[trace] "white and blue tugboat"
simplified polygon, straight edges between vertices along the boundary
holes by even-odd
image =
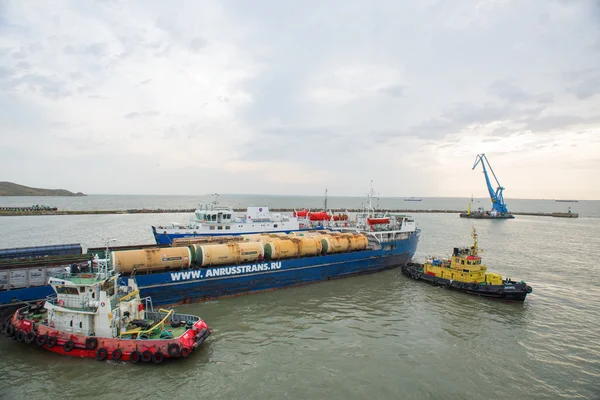
[[[151,226],[157,244],[164,245],[171,245],[174,239],[204,236],[224,236],[261,233],[287,233],[302,229],[297,218],[277,213],[270,212],[268,207],[248,207],[243,217],[237,217],[232,207],[220,206],[216,200],[208,205],[199,205],[189,223],[185,225],[174,223],[164,226]]]

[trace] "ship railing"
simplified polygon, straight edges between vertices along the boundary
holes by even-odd
[[[170,320],[175,323],[180,322],[194,321],[195,322],[199,320],[199,317],[194,315],[186,314],[175,313],[175,310],[170,310],[160,309],[157,311],[146,312],[147,318],[157,321],[159,320],[165,322],[167,317],[170,317]]]
[[[63,303],[59,303],[56,295],[46,296],[46,302],[55,306],[68,308],[68,309],[84,311],[88,312],[96,310],[99,304],[99,301],[91,301],[87,298],[83,300],[68,300]]]
[[[145,310],[148,312],[154,312],[154,309],[152,299],[151,297],[143,297],[145,298],[141,298],[140,301],[143,302]]]

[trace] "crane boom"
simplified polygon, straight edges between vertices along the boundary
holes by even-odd
[[[503,214],[508,213],[507,207],[505,203],[504,204],[503,193],[504,187],[501,186],[486,156],[484,153],[477,155],[472,169],[475,169],[479,163],[481,163],[487,186],[488,190],[492,203],[492,209],[497,212]],[[494,190],[487,171],[486,167],[486,163],[496,182],[497,186],[496,190]]]

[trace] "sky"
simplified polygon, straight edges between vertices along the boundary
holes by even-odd
[[[381,196],[483,197],[488,194],[481,168],[472,169],[477,154],[485,153],[504,189],[505,198],[557,198],[600,199],[600,185],[596,184],[600,167],[600,2],[584,0],[420,0],[342,0],[293,2],[285,0],[129,1],[106,0],[40,1],[0,0],[0,180],[41,188],[59,188],[91,194],[166,194],[197,195],[210,193],[322,195],[326,187],[331,196],[363,196],[371,181]]]

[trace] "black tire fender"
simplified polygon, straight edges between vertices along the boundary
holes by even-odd
[[[135,350],[130,355],[130,362],[134,364],[136,364],[140,362],[141,358],[141,354],[139,351]]]
[[[100,347],[96,352],[95,356],[96,360],[100,361],[104,361],[107,357],[108,355],[108,351],[104,348]]]
[[[179,354],[181,350],[179,345],[176,343],[170,343],[168,347],[167,352],[170,357],[175,357]]]
[[[63,344],[63,349],[65,352],[69,352],[73,350],[74,346],[74,342],[71,340],[69,340]]]
[[[191,353],[191,349],[190,349],[186,347],[184,347],[183,349],[182,347],[180,354],[182,357],[186,357]]]
[[[32,343],[36,340],[36,336],[35,332],[31,331],[29,331],[25,336],[25,343],[29,343],[28,344]]]
[[[48,348],[52,348],[53,347],[57,344],[57,338],[54,336],[49,336],[47,339],[46,344]]]
[[[94,350],[97,348],[98,344],[98,342],[97,338],[93,337],[88,337],[85,342],[85,348],[88,350]]]
[[[47,343],[48,337],[46,334],[41,334],[43,335],[38,335],[36,339],[36,345],[40,346],[41,347],[45,345]]]
[[[118,348],[114,350],[113,351],[111,354],[111,359],[117,361],[119,361],[122,357],[122,350],[121,350]]]
[[[141,356],[141,360],[144,362],[148,362],[152,361],[153,354],[150,350],[146,350],[142,352]]]
[[[152,362],[155,364],[159,364],[163,362],[164,358],[165,358],[163,353],[159,351],[156,351],[152,356]]]

